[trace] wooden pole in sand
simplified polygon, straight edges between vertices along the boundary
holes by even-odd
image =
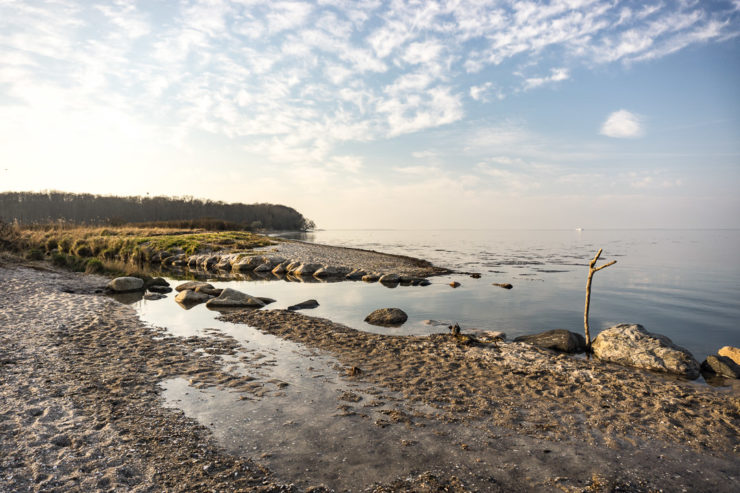
[[[586,292],[584,316],[584,321],[586,345],[587,352],[591,352],[591,343],[588,320],[592,278],[594,273],[616,263],[616,259],[595,269],[595,265],[599,258],[602,252],[601,248],[589,264],[589,272],[587,281]]]

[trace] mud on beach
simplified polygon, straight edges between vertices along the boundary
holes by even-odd
[[[244,358],[245,373],[226,372],[224,361],[244,353],[238,341],[228,336],[179,338],[141,323],[134,310],[96,292],[106,279],[8,263],[0,266],[0,458],[0,491],[307,491],[322,484],[355,491],[738,491],[740,403],[736,390],[712,388],[601,363],[558,355],[519,344],[463,345],[446,335],[412,338],[369,334],[326,320],[280,310],[243,311],[222,317],[294,342],[337,360],[337,376],[348,391],[337,397],[333,414],[322,419],[341,425],[327,427],[329,447],[355,443],[342,433],[360,434],[366,445],[350,449],[352,468],[332,467],[329,449],[323,457],[302,456],[300,468],[289,464],[291,454],[275,449],[275,458],[235,453],[216,440],[213,430],[164,402],[161,382],[180,377],[195,389],[218,389],[250,402],[272,399],[283,391],[281,383],[264,379],[257,361]],[[382,449],[386,461],[380,460],[376,449]],[[340,478],[331,470],[348,471]]]

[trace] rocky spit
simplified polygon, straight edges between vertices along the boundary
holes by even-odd
[[[339,490],[378,491],[738,491],[740,487],[740,402],[737,385],[718,389],[593,358],[580,359],[523,342],[503,342],[503,334],[475,338],[446,331],[423,339],[374,334],[288,310],[248,309],[222,316],[228,321],[244,324],[336,359],[339,378],[349,386],[361,385],[372,403],[350,392],[339,397],[333,420],[341,423],[328,442],[341,444],[347,439],[338,428],[365,433],[370,442],[387,447],[386,461],[368,469],[373,447],[356,447],[349,456],[358,476],[336,477],[345,465],[327,466],[321,451],[302,459],[297,477],[265,466],[264,458],[227,454],[208,429],[163,403],[161,382],[180,376],[199,389],[222,389],[249,400],[268,399],[282,391],[284,384],[263,378],[258,360],[244,359],[245,370],[235,374],[228,371],[223,361],[239,357],[245,349],[231,336],[180,338],[142,323],[131,308],[103,295],[109,279],[54,270],[42,263],[20,264],[0,260],[0,402],[0,491],[330,491],[320,485],[334,481]],[[203,283],[180,287],[180,293],[203,293],[210,301],[222,296]],[[227,293],[222,300],[269,302],[256,296]],[[420,275],[419,271],[373,269],[377,274]],[[378,400],[385,402],[379,419],[371,418]],[[269,251],[260,257],[286,253]],[[311,266],[316,257],[300,262]],[[144,283],[159,287],[155,279]]]
[[[326,279],[331,280],[363,280],[367,282],[401,283],[413,285],[427,285],[426,277],[450,273],[448,269],[437,267],[426,261],[410,257],[386,254],[365,250],[291,241],[281,241],[275,245],[265,248],[239,252],[214,252],[198,254],[189,256],[183,253],[165,256],[161,254],[153,256],[154,263],[159,263],[166,268],[188,267],[192,270],[199,271],[241,274],[257,278],[273,278],[292,280]]]

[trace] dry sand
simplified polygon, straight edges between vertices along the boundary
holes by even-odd
[[[340,411],[332,418],[366,434],[367,450],[357,446],[353,476],[336,477],[320,456],[299,465],[318,472],[296,477],[288,464],[235,454],[218,444],[210,430],[164,403],[160,383],[180,376],[196,388],[225,390],[250,399],[269,399],[280,392],[281,383],[262,379],[258,363],[243,360],[252,370],[237,376],[224,370],[224,359],[240,354],[239,342],[228,336],[177,338],[141,323],[134,310],[96,292],[106,279],[51,270],[39,264],[31,267],[0,261],[0,491],[306,491],[321,483],[363,491],[740,491],[740,402],[736,388],[720,389],[538,350],[519,344],[464,346],[445,334],[422,339],[367,334],[332,322],[282,310],[245,311],[224,316],[332,356],[343,366],[343,380],[386,403],[379,411],[372,411],[375,404],[348,393],[340,397]],[[387,467],[370,468],[373,439],[388,447]]]

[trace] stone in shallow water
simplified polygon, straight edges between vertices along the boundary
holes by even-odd
[[[691,379],[699,378],[700,370],[699,364],[694,358],[689,351],[674,344],[668,337],[648,332],[640,324],[619,324],[600,333],[593,342],[592,349],[595,355],[602,360],[649,370],[676,374]]]
[[[210,299],[205,305],[209,307],[237,307],[260,308],[266,305],[265,303],[255,297],[230,288],[225,288],[218,297]]]
[[[119,277],[110,281],[108,285],[109,289],[116,292],[125,292],[136,291],[144,289],[144,282],[142,279],[135,277]]]
[[[370,324],[380,326],[398,326],[403,324],[408,318],[407,314],[402,310],[398,308],[381,308],[383,309],[378,309],[369,314],[364,320]]]
[[[309,309],[314,308],[319,306],[319,303],[314,299],[310,299],[294,305],[288,307],[287,309],[290,310]]]
[[[175,301],[185,305],[193,305],[201,303],[208,301],[212,297],[205,293],[193,291],[193,290],[188,289],[182,291],[175,297]]]
[[[570,353],[583,352],[586,346],[585,338],[579,334],[563,329],[556,329],[537,334],[521,336],[514,339],[514,342],[523,342],[535,345],[539,347]]]
[[[386,274],[382,276],[378,279],[379,282],[387,284],[398,283],[400,282],[400,277],[398,274],[390,273],[391,274]]]
[[[736,379],[740,378],[740,365],[737,365],[733,360],[728,357],[719,355],[710,355],[701,365],[701,370],[712,372],[724,377]]]
[[[208,287],[212,289],[215,288],[211,284],[206,282],[200,281],[189,281],[191,282],[186,282],[176,286],[175,291],[181,292],[187,290],[197,291],[199,288]]]

